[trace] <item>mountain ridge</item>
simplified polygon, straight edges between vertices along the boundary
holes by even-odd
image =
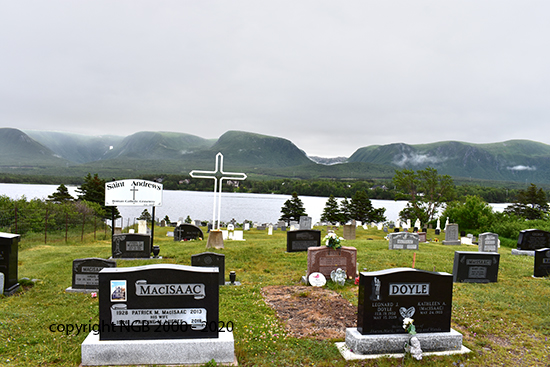
[[[543,183],[550,182],[550,145],[528,140],[512,140],[501,142],[479,144],[456,141],[447,141],[414,145],[398,143],[360,147],[350,157],[334,159],[319,157],[308,157],[306,153],[288,139],[248,132],[229,130],[217,139],[206,139],[190,134],[161,131],[143,131],[125,137],[108,135],[102,136],[92,136],[46,131],[23,131],[11,128],[0,128],[0,171],[66,175],[68,168],[74,175],[87,171],[99,171],[105,176],[125,175],[140,173],[186,174],[191,170],[213,168],[215,154],[222,151],[227,169],[245,170],[258,177],[280,177],[346,179],[391,178],[396,169],[423,169],[429,166],[437,169],[439,173],[457,177],[483,180]]]

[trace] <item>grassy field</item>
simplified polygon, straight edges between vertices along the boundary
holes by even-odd
[[[226,274],[234,269],[242,287],[220,287],[220,320],[233,322],[236,354],[240,366],[415,366],[548,366],[550,361],[550,279],[533,279],[533,257],[512,256],[510,248],[502,247],[498,283],[486,284],[454,284],[452,327],[464,334],[464,344],[473,351],[467,355],[440,357],[425,357],[421,361],[385,358],[360,362],[345,362],[333,343],[342,340],[322,341],[289,337],[274,311],[263,301],[260,291],[266,285],[300,285],[300,277],[306,273],[307,257],[306,252],[286,253],[286,234],[278,231],[269,237],[266,232],[252,230],[245,233],[245,242],[226,242],[224,250],[216,250],[226,255]],[[50,331],[50,325],[81,324],[98,323],[98,299],[86,294],[65,293],[65,289],[71,285],[71,266],[74,259],[88,257],[108,258],[111,253],[110,239],[99,232],[95,241],[91,233],[83,242],[43,244],[43,238],[22,238],[19,253],[19,278],[41,279],[13,296],[0,298],[0,366],[78,366],[80,362],[80,345],[88,333]],[[343,244],[358,248],[359,268],[372,271],[395,267],[411,267],[413,251],[389,251],[382,230],[357,228],[357,239]],[[454,251],[478,251],[476,246],[447,246],[433,242],[420,245],[420,250],[416,251],[416,268],[452,273]],[[167,228],[155,228],[155,244],[160,245],[162,260],[154,261],[190,265],[190,255],[205,251],[206,241],[176,242],[166,235]],[[357,287],[351,282],[344,286],[328,285],[357,306]],[[119,267],[149,264],[148,260],[119,261]],[[427,238],[436,238],[431,230]]]

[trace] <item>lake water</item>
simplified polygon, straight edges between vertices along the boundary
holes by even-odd
[[[262,223],[276,223],[281,215],[281,208],[287,199],[291,199],[291,195],[236,193],[222,193],[221,208],[221,220],[227,222],[233,218],[240,223],[246,220]],[[212,221],[213,211],[213,192],[208,192],[163,190],[163,205],[155,208],[155,216],[162,220],[166,215],[174,222],[181,218],[185,219],[188,215],[193,219]],[[0,194],[15,199],[24,197],[28,200],[36,198],[45,199],[57,190],[58,185],[4,184],[0,183]],[[303,203],[307,214],[312,217],[313,223],[320,221],[320,217],[327,201],[328,197],[299,196]],[[386,208],[385,215],[387,219],[395,221],[398,217],[398,213],[405,207],[407,201],[376,200],[372,199],[372,205],[376,208]],[[152,207],[129,207],[119,206],[118,208],[125,222],[130,219],[130,224],[146,209],[152,214]],[[496,211],[502,211],[508,204],[491,204]],[[67,185],[70,194],[76,198],[76,187]]]

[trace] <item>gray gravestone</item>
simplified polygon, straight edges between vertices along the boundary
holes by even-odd
[[[298,230],[294,231],[287,231],[287,252],[307,251],[309,247],[320,246],[321,240],[321,232],[318,230]]]
[[[534,277],[544,277],[550,275],[550,248],[546,248],[540,249],[535,250],[534,259]]]
[[[20,239],[20,235],[8,233],[0,232],[0,272],[4,274],[3,294],[8,296],[14,293],[19,289],[18,276],[18,246]]]
[[[147,234],[123,234],[119,235],[114,235],[112,242],[112,258],[125,258],[129,259],[136,258],[150,258],[152,250],[151,247],[151,237]]]
[[[497,282],[500,256],[498,253],[482,252],[456,251],[455,253],[453,271],[453,281],[456,282],[481,283],[486,283]]]
[[[302,230],[311,230],[312,228],[312,218],[308,216],[301,216],[299,220],[299,229]]]
[[[481,252],[498,252],[498,243],[499,239],[498,234],[487,232],[479,234],[478,243],[478,251]]]
[[[225,254],[219,254],[211,252],[203,252],[205,253],[196,254],[191,256],[191,266],[212,267],[217,267],[219,270],[219,285],[225,285]]]
[[[99,273],[102,269],[107,267],[112,268],[116,267],[116,261],[99,258],[85,258],[81,259],[77,259],[73,260],[72,273],[72,286],[66,290],[69,292],[74,291],[94,291],[99,289]]]
[[[392,250],[400,249],[413,250],[419,250],[419,236],[417,233],[399,232],[397,233],[392,233],[388,234],[389,242],[389,249]]]
[[[446,226],[445,233],[445,238],[446,239],[441,242],[445,245],[459,245],[462,243],[459,239],[459,229],[458,224],[449,224]]]

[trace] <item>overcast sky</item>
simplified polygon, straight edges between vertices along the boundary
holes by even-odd
[[[512,139],[527,139],[550,144],[550,1],[507,0],[443,1],[351,1],[294,0],[152,1],[49,1],[0,0],[0,126],[31,130],[48,130],[94,135],[112,134],[125,136],[142,131],[167,131],[187,133],[206,138],[217,138],[231,129],[287,138],[311,156],[349,156],[360,147],[401,142],[415,144],[454,140],[477,143],[499,142]]]

